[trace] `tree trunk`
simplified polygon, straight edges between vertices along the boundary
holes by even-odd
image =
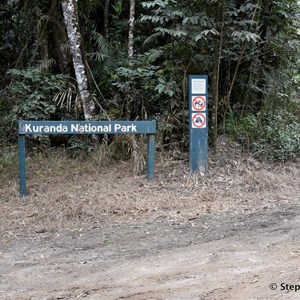
[[[228,109],[230,105],[230,100],[233,89],[238,73],[238,71],[242,62],[247,45],[246,39],[242,45],[242,47],[238,61],[236,65],[232,80],[231,81],[231,85],[230,83],[229,89],[226,96],[225,97],[225,102],[223,124],[223,129],[225,132],[226,118]],[[252,17],[252,22],[253,22],[255,19],[257,11],[259,6],[260,0],[258,0]],[[252,27],[252,23],[251,22],[251,24],[249,29],[251,32]]]
[[[212,79],[212,104],[213,108],[212,113],[212,146],[215,153],[217,152],[217,148],[218,126],[218,117],[219,109],[218,111],[219,101],[219,89],[220,71],[221,59],[223,43],[223,39],[224,21],[225,15],[224,8],[222,8],[223,10],[222,15],[220,35],[219,39],[215,38],[214,49],[214,65]]]
[[[110,0],[106,0],[105,2],[104,13],[104,36],[108,41],[109,37],[109,10]]]
[[[129,68],[131,68],[133,66],[134,62],[134,29],[135,11],[135,0],[130,0],[130,9],[129,22],[129,26],[128,45],[128,60]]]
[[[81,46],[81,35],[79,29],[79,22],[77,4],[77,0],[61,0],[62,9],[64,18],[65,25],[67,29],[67,33],[72,56],[74,69],[80,97],[82,103],[85,120],[90,120],[94,118],[95,112],[95,105],[92,98],[88,85],[88,80],[83,58],[83,54]]]

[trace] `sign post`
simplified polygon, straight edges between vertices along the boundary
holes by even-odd
[[[26,164],[25,145],[25,135],[19,135],[18,139],[19,155],[19,172],[20,190],[20,194],[21,196],[25,196],[26,194]]]
[[[154,162],[155,146],[156,120],[151,121],[77,121],[19,121],[19,127],[18,131],[19,135],[18,139],[19,149],[19,169],[20,191],[20,195],[21,197],[26,195],[26,163],[25,140],[25,135],[43,134],[41,135],[74,134],[146,134],[148,137],[148,160],[147,158],[148,165],[147,178],[150,182],[154,177]]]
[[[208,162],[208,75],[190,75],[189,78],[189,147],[190,167],[190,171],[194,173],[199,171],[203,173],[207,172]]]

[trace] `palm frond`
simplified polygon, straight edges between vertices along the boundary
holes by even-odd
[[[92,33],[92,39],[94,40],[97,47],[97,52],[93,52],[88,54],[89,57],[96,60],[97,61],[101,62],[105,60],[104,59],[109,57],[111,54],[111,47],[108,41],[103,35],[99,33],[94,30]]]
[[[143,44],[143,47],[146,47],[148,45],[152,45],[156,43],[154,42],[156,42],[158,38],[162,36],[161,32],[157,32],[151,35],[147,38],[145,40]]]
[[[75,111],[76,112],[77,111],[78,101],[78,95],[76,87],[73,83],[68,82],[68,86],[64,88],[59,88],[59,92],[54,95],[53,100],[56,103],[57,107],[64,108],[65,108],[67,112]],[[76,93],[76,97],[74,99],[74,93]]]
[[[56,60],[52,58],[48,59],[46,59],[40,60],[40,65],[39,67],[41,71],[49,71],[52,66],[56,64]]]
[[[164,54],[164,53],[163,49],[159,48],[155,49],[151,49],[147,52],[144,55],[149,63],[153,63],[154,62]]]

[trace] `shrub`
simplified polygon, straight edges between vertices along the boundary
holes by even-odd
[[[256,140],[252,143],[254,151],[257,156],[263,156],[269,159],[277,161],[284,161],[296,158],[300,156],[300,124],[296,116],[288,112],[282,111],[275,111],[275,112],[264,115],[260,122],[257,136]]]
[[[67,76],[60,74],[53,75],[41,72],[38,68],[28,68],[30,69],[22,70],[12,69],[7,72],[11,78],[11,84],[4,89],[0,91],[0,132],[3,139],[2,143],[15,141],[17,136],[11,134],[12,130],[17,130],[17,121],[21,119],[28,120],[49,120],[56,111],[57,107],[53,97],[62,89],[66,86],[68,78]]]
[[[256,116],[252,113],[240,118],[234,115],[231,111],[227,118],[225,128],[228,135],[237,140],[244,146],[252,150],[255,156],[261,159],[266,159],[274,161],[284,161],[294,159],[300,156],[300,124],[296,115],[284,110],[274,110],[273,112],[269,112]]]

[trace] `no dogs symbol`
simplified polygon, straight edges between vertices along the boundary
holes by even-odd
[[[192,114],[192,128],[206,128],[206,114],[202,113],[196,113]]]
[[[205,111],[206,109],[206,96],[193,96],[192,99],[192,110],[197,111]]]

